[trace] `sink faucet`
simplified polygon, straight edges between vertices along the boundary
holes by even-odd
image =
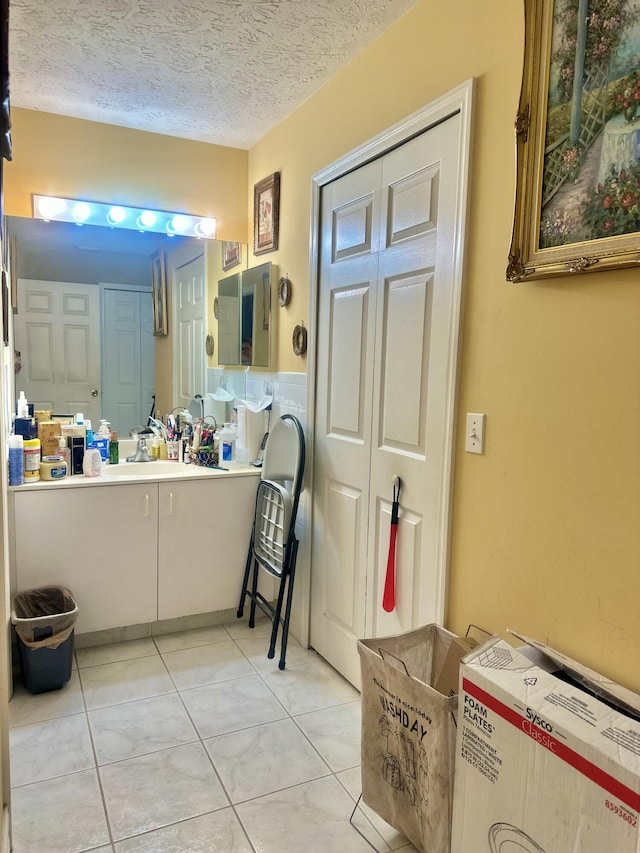
[[[127,459],[127,461],[138,462],[151,462],[147,445],[145,438],[139,438],[137,447],[136,452],[134,456]]]

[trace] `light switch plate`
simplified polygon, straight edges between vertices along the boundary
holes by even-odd
[[[465,450],[471,453],[480,454],[484,454],[484,439],[486,415],[477,413],[467,413],[466,426],[466,437]]]

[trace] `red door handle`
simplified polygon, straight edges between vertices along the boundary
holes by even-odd
[[[382,606],[385,612],[392,612],[395,608],[395,559],[397,528],[397,524],[392,523],[390,533],[389,549]]]

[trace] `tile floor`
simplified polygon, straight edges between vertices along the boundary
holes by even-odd
[[[76,651],[72,680],[61,690],[32,697],[17,683],[10,703],[12,799],[14,853],[79,853],[86,850],[113,853],[371,853],[371,847],[348,822],[360,789],[360,694],[313,651],[303,649],[291,638],[284,672],[266,658],[270,625],[265,619],[252,631],[240,622]],[[376,850],[415,853],[415,847],[364,806],[353,819]]]

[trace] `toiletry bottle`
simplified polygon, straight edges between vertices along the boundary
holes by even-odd
[[[71,473],[71,467],[70,460],[71,456],[69,447],[68,446],[66,438],[64,436],[60,436],[59,441],[59,446],[56,455],[60,456],[66,463],[68,473]]]
[[[24,455],[23,436],[19,435],[11,435],[8,440],[9,450],[9,485],[22,485],[24,482]]]
[[[25,418],[29,417],[28,406],[28,402],[25,396],[24,391],[20,391],[19,397],[17,405],[17,417],[21,418]]]
[[[23,444],[24,450],[24,478],[25,482],[38,482],[40,479],[41,443],[37,437],[32,439],[24,440]]]
[[[109,458],[110,464],[115,465],[119,464],[119,449],[118,436],[116,431],[112,431],[110,436],[109,453]]]
[[[98,431],[94,436],[93,444],[100,452],[102,463],[109,463],[109,445],[111,433],[110,426],[107,420],[101,419]]]
[[[86,477],[95,477],[100,475],[102,470],[102,462],[100,453],[97,448],[90,448],[85,451],[83,459],[83,472]]]
[[[236,435],[230,423],[225,423],[223,428],[220,432],[219,438],[220,454],[220,461],[223,466],[232,464],[235,459]]]

